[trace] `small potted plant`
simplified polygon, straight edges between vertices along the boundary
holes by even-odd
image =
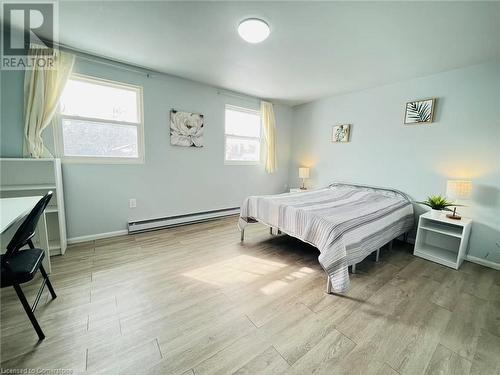
[[[456,204],[447,200],[446,198],[439,195],[435,195],[433,196],[429,196],[426,201],[418,202],[417,203],[425,205],[431,208],[431,215],[436,218],[440,216],[443,210],[444,211],[450,211],[452,210],[447,207],[454,206],[460,206]]]

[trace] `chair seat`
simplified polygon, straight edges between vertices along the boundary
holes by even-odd
[[[10,273],[6,268],[3,261],[4,255],[1,256],[2,259],[1,264],[1,288],[11,286],[15,282],[19,284],[24,283],[33,279],[40,266],[45,254],[43,249],[29,249],[25,250],[21,250],[10,256],[9,259]]]

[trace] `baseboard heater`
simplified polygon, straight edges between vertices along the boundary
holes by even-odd
[[[136,221],[132,221],[128,223],[128,233],[130,234],[155,230],[184,225],[197,223],[216,219],[221,217],[239,214],[241,208],[237,207],[232,208],[228,208],[181,215]]]

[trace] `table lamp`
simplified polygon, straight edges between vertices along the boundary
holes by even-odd
[[[305,179],[309,178],[309,168],[305,167],[300,167],[299,170],[299,178],[303,179],[302,180],[302,186],[299,188],[302,190],[306,190],[305,183]]]
[[[472,190],[472,182],[468,180],[447,180],[447,192],[446,194],[447,198],[455,201],[462,200],[470,199]],[[451,219],[460,220],[461,216],[456,213],[456,205],[452,214],[447,214],[446,216]]]

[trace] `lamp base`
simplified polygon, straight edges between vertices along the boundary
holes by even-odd
[[[457,213],[453,213],[451,214],[447,214],[446,217],[454,220],[461,220],[461,216],[456,214]]]

